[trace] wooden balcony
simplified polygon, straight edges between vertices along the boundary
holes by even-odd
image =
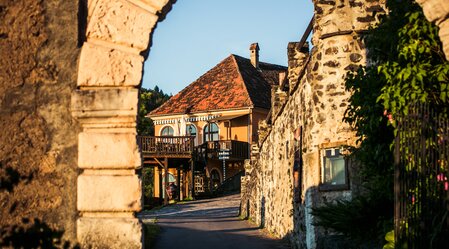
[[[211,158],[218,159],[218,152],[222,149],[230,149],[230,160],[243,160],[249,158],[249,143],[240,141],[232,140],[220,140],[218,141],[213,141],[204,143],[196,148],[198,157],[203,159],[207,157],[207,158]]]
[[[141,151],[144,157],[156,157],[179,158],[191,158],[194,150],[194,141],[193,137],[187,136],[138,136],[138,143],[141,149]]]
[[[188,136],[138,136],[138,143],[141,149],[141,151],[144,157],[156,157],[179,158],[191,158],[194,151],[198,159],[211,158],[217,158],[219,150],[224,149],[230,149],[230,160],[243,160],[249,158],[249,143],[233,140],[223,140],[208,142],[204,143],[194,149],[194,137]]]

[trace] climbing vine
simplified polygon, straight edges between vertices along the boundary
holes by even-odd
[[[386,60],[380,61],[377,67],[379,75],[386,81],[381,94],[378,99],[384,106],[387,111],[394,117],[399,115],[408,113],[408,107],[410,103],[421,102],[438,104],[443,103],[447,103],[448,98],[449,64],[445,59],[441,46],[438,34],[438,28],[433,24],[427,21],[424,16],[420,7],[415,3],[411,1],[390,1],[391,9],[390,22],[385,23],[387,26],[392,21],[401,17],[404,23],[398,28],[397,33],[396,45],[391,50],[386,52],[390,53]]]

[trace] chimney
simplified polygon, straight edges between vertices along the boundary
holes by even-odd
[[[259,67],[259,48],[258,43],[252,43],[250,47],[250,57],[251,63],[257,70]]]

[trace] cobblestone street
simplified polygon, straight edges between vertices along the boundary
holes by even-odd
[[[275,239],[270,238],[263,234],[261,229],[247,221],[242,220],[238,217],[239,205],[240,204],[239,195],[233,195],[219,198],[194,201],[183,204],[172,205],[156,211],[143,212],[140,216],[143,222],[153,222],[155,219],[157,223],[161,228],[161,233],[157,239],[154,249],[169,249],[179,248],[188,249],[193,248],[197,249],[206,248],[221,249],[230,248],[234,249],[245,248],[258,248],[262,249],[274,248],[285,249],[290,248],[285,243]]]

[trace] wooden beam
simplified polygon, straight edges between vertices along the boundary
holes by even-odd
[[[158,165],[160,164],[156,161],[154,160],[144,160],[143,163],[149,165]]]
[[[299,42],[299,49],[302,49],[313,28],[314,20],[315,16],[313,16],[310,21],[306,29],[306,30],[301,38]]]
[[[191,168],[191,198],[194,199],[195,193],[195,185],[194,170],[195,164],[194,166],[194,161],[192,160],[190,161],[191,165],[190,164]]]
[[[161,161],[156,158],[152,158],[159,164],[160,167],[164,167],[164,165]]]
[[[181,174],[180,165],[178,165],[177,170],[177,196],[179,202],[181,199]]]
[[[165,193],[164,198],[164,205],[168,205],[169,203],[167,188],[167,186],[169,186],[168,163],[168,158],[164,158],[164,165],[165,180],[164,189]]]
[[[159,171],[158,169],[159,175],[159,201],[161,205],[162,203],[163,197],[163,193],[164,189],[163,191],[162,178],[162,169],[160,169]]]

